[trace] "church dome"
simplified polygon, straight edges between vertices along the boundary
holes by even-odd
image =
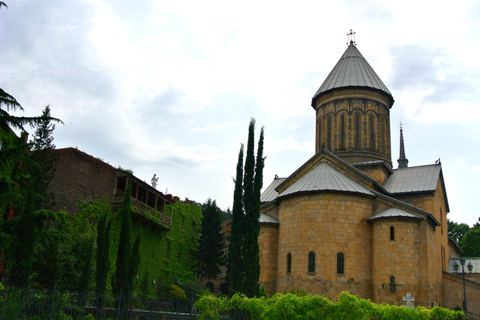
[[[312,98],[312,106],[314,106],[316,98],[322,94],[338,88],[355,87],[360,87],[373,89],[385,93],[391,101],[391,106],[394,100],[392,95],[386,86],[357,48],[353,42],[350,42],[350,44],[340,59]]]

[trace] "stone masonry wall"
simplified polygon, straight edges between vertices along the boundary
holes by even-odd
[[[52,209],[55,210],[66,210],[67,213],[74,214],[79,212],[79,201],[89,201],[99,199],[106,197],[112,202],[115,185],[116,169],[108,164],[85,153],[74,148],[56,149],[55,153],[58,158],[56,165],[56,170],[55,175],[50,184],[49,189],[55,194],[56,204]]]
[[[451,309],[457,307],[463,308],[463,302],[464,298],[463,291],[463,280],[461,276],[454,275],[446,272],[443,273],[444,281],[445,307]],[[467,300],[467,310],[475,314],[480,315],[480,283],[467,279],[465,283],[465,288]]]
[[[278,260],[278,224],[261,224],[259,237],[258,239],[260,251],[259,253],[260,267],[260,276],[259,283],[264,286],[269,296],[270,296],[276,293],[277,262]]]
[[[409,291],[413,297],[418,297],[419,292],[417,286],[420,280],[421,275],[420,270],[420,264],[419,221],[409,220],[387,219],[389,220],[377,220],[372,222],[373,234],[373,281],[374,295],[372,300],[376,303],[390,303],[396,305],[403,305],[406,303],[402,299]],[[393,227],[393,239],[392,241],[391,228]],[[393,276],[394,282],[390,283]]]
[[[362,298],[371,298],[371,236],[370,225],[365,221],[372,213],[372,202],[371,198],[350,194],[328,193],[306,194],[281,200],[279,207],[279,218],[280,226],[279,231],[277,292],[301,289],[313,294],[325,296],[335,301],[341,291],[347,291]],[[337,274],[337,256],[341,252],[344,256],[344,274]],[[308,259],[310,251],[315,254],[315,272],[308,272]],[[287,273],[287,253],[292,255],[291,272]]]

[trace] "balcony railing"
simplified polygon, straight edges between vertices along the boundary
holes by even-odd
[[[158,225],[159,228],[170,230],[172,225],[172,217],[168,217],[165,213],[160,212],[149,206],[145,203],[138,200],[132,197],[131,202],[132,207],[137,208],[132,213],[140,216]],[[123,194],[116,194],[114,201],[114,209],[120,209],[123,205]]]

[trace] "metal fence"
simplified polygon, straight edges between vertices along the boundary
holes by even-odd
[[[141,320],[168,319],[197,319],[196,311],[193,305],[194,301],[177,299],[154,299],[150,297],[136,296],[127,299],[121,296],[107,295],[100,296],[93,294],[80,294],[75,292],[45,291],[18,289],[13,289],[8,291],[4,291],[0,297],[0,319],[36,319],[72,320],[83,319],[87,320],[110,319],[114,320],[121,319],[137,319]]]

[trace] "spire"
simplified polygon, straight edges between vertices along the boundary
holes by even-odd
[[[402,124],[400,121],[400,156],[398,160],[397,159],[398,165],[398,167],[401,168],[408,167],[408,160],[405,155],[404,140],[403,135],[403,131]]]

